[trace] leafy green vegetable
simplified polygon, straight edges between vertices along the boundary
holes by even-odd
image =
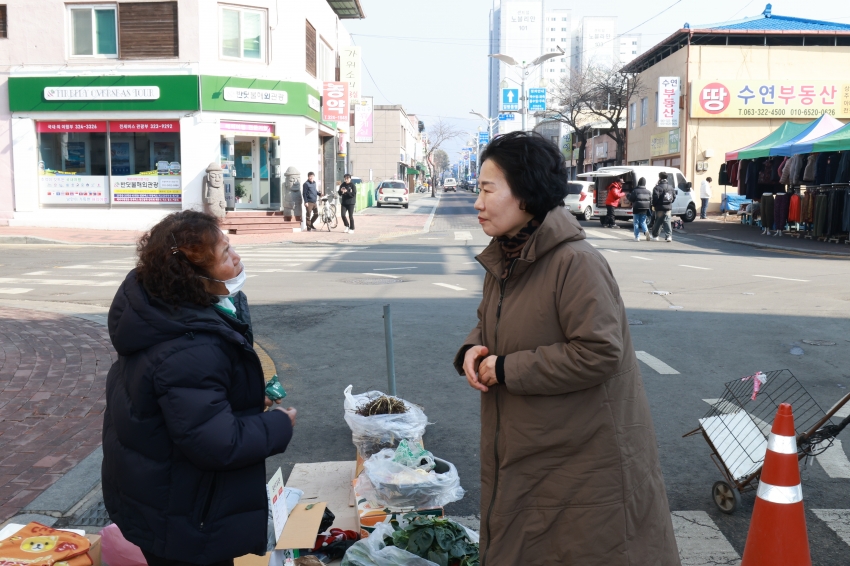
[[[408,525],[403,529],[395,531],[391,537],[384,538],[385,545],[398,547],[435,563],[440,566],[479,566],[479,547],[477,543],[471,542],[465,529],[457,523],[448,519],[421,515],[411,513],[404,516],[404,520],[408,521]],[[392,521],[393,528],[399,529],[398,522]]]

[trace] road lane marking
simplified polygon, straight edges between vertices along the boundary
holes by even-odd
[[[844,450],[840,440],[835,439],[832,446],[815,458],[830,478],[850,479],[850,464]]]
[[[37,271],[33,272],[25,273],[22,275],[33,276],[42,275],[46,275],[50,273],[49,271]]]
[[[21,294],[26,293],[32,291],[32,289],[26,288],[0,288],[0,294]]]
[[[703,511],[673,511],[671,515],[674,532],[679,551],[682,566],[706,566],[720,564],[737,564],[740,557],[720,530],[707,513]]]
[[[604,249],[602,250],[608,252],[613,253],[620,253],[619,251],[611,249]]]
[[[466,291],[467,289],[458,286],[442,283],[433,283],[434,285],[458,291]]]
[[[363,273],[363,275],[365,275],[377,277],[381,277],[397,279],[401,277],[399,276],[391,275],[387,274],[375,273]]]
[[[636,351],[636,355],[639,360],[643,362],[658,373],[664,375],[670,375],[679,374],[679,372],[667,364],[655,357],[643,351]]]
[[[586,234],[597,238],[604,239],[620,239],[615,236],[606,233],[600,232],[595,230],[585,229]]]
[[[78,280],[48,279],[40,279],[34,278],[30,279],[20,278],[0,278],[0,283],[15,284],[35,284],[48,285],[71,286],[94,286],[103,287],[116,286],[120,285],[121,281],[100,281]]]
[[[850,545],[850,509],[812,509],[812,512],[842,539],[846,544]]]
[[[684,264],[680,264],[679,266],[689,268],[701,270],[713,270],[710,268],[703,267],[688,265]]]
[[[724,414],[728,414],[737,413],[741,408],[740,406],[732,402],[722,399],[704,399],[702,400],[711,406],[719,413]]]
[[[457,240],[464,240],[464,241],[473,239],[472,235],[470,231],[457,231],[455,232],[454,233],[454,239]]]
[[[850,402],[848,402],[834,414],[834,417],[841,418],[845,418],[849,416],[850,416]]]
[[[396,267],[392,268],[377,268],[372,271],[380,271],[399,270],[408,270],[417,269],[417,267]]]
[[[787,278],[775,276],[759,275],[752,275],[755,277],[774,279],[781,280],[789,281],[802,282],[809,282],[809,280],[795,279],[791,278]]]
[[[633,258],[646,261],[652,261],[651,259],[639,256],[630,256]]]

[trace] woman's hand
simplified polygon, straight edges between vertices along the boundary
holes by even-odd
[[[478,373],[480,361],[488,355],[489,351],[485,346],[473,346],[467,350],[464,359],[463,368],[469,385],[475,389],[485,392],[489,390],[486,384],[482,383]],[[493,374],[495,377],[495,358],[493,364]]]
[[[283,399],[280,399],[273,401],[269,398],[265,396],[264,402],[264,406],[267,408],[272,407],[273,404],[280,404],[282,400]]]
[[[478,367],[478,378],[481,383],[486,386],[492,386],[498,383],[496,372],[496,366],[497,356],[491,355],[481,361]]]
[[[296,421],[297,411],[295,408],[291,407],[285,409],[281,407],[277,407],[273,410],[277,410],[286,414],[290,419],[292,427],[294,428]]]

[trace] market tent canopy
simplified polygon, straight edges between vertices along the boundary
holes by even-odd
[[[736,151],[728,152],[725,154],[726,161],[745,159],[752,159],[760,157],[767,157],[771,147],[781,144],[794,137],[813,123],[812,122],[801,124],[786,121],[774,131],[764,138]]]
[[[850,123],[826,135],[808,142],[796,144],[791,148],[794,154],[807,153],[814,153],[850,150]]]
[[[774,156],[790,156],[795,154],[812,152],[809,150],[798,151],[797,146],[808,143],[828,135],[843,127],[843,123],[827,114],[824,114],[812,123],[801,132],[789,140],[781,144],[773,146],[769,150],[769,155]]]

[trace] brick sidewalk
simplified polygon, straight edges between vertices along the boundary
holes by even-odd
[[[100,445],[103,413],[105,406],[105,376],[116,357],[106,327],[82,319],[59,314],[0,306],[0,523],[17,513]]]
[[[411,207],[410,211],[401,209],[395,210],[386,209],[381,211],[367,209],[355,214],[355,234],[345,234],[341,217],[336,228],[330,232],[325,230],[297,232],[284,232],[265,234],[230,235],[230,240],[234,245],[247,244],[269,244],[285,242],[312,243],[358,243],[421,233],[429,220],[432,207],[429,202],[420,207],[414,206],[414,202],[424,197],[411,199]],[[0,226],[0,243],[18,243],[11,241],[3,242],[3,237],[18,236],[47,239],[70,244],[134,245],[144,232],[133,231],[27,227]],[[28,243],[38,242],[34,240]]]

